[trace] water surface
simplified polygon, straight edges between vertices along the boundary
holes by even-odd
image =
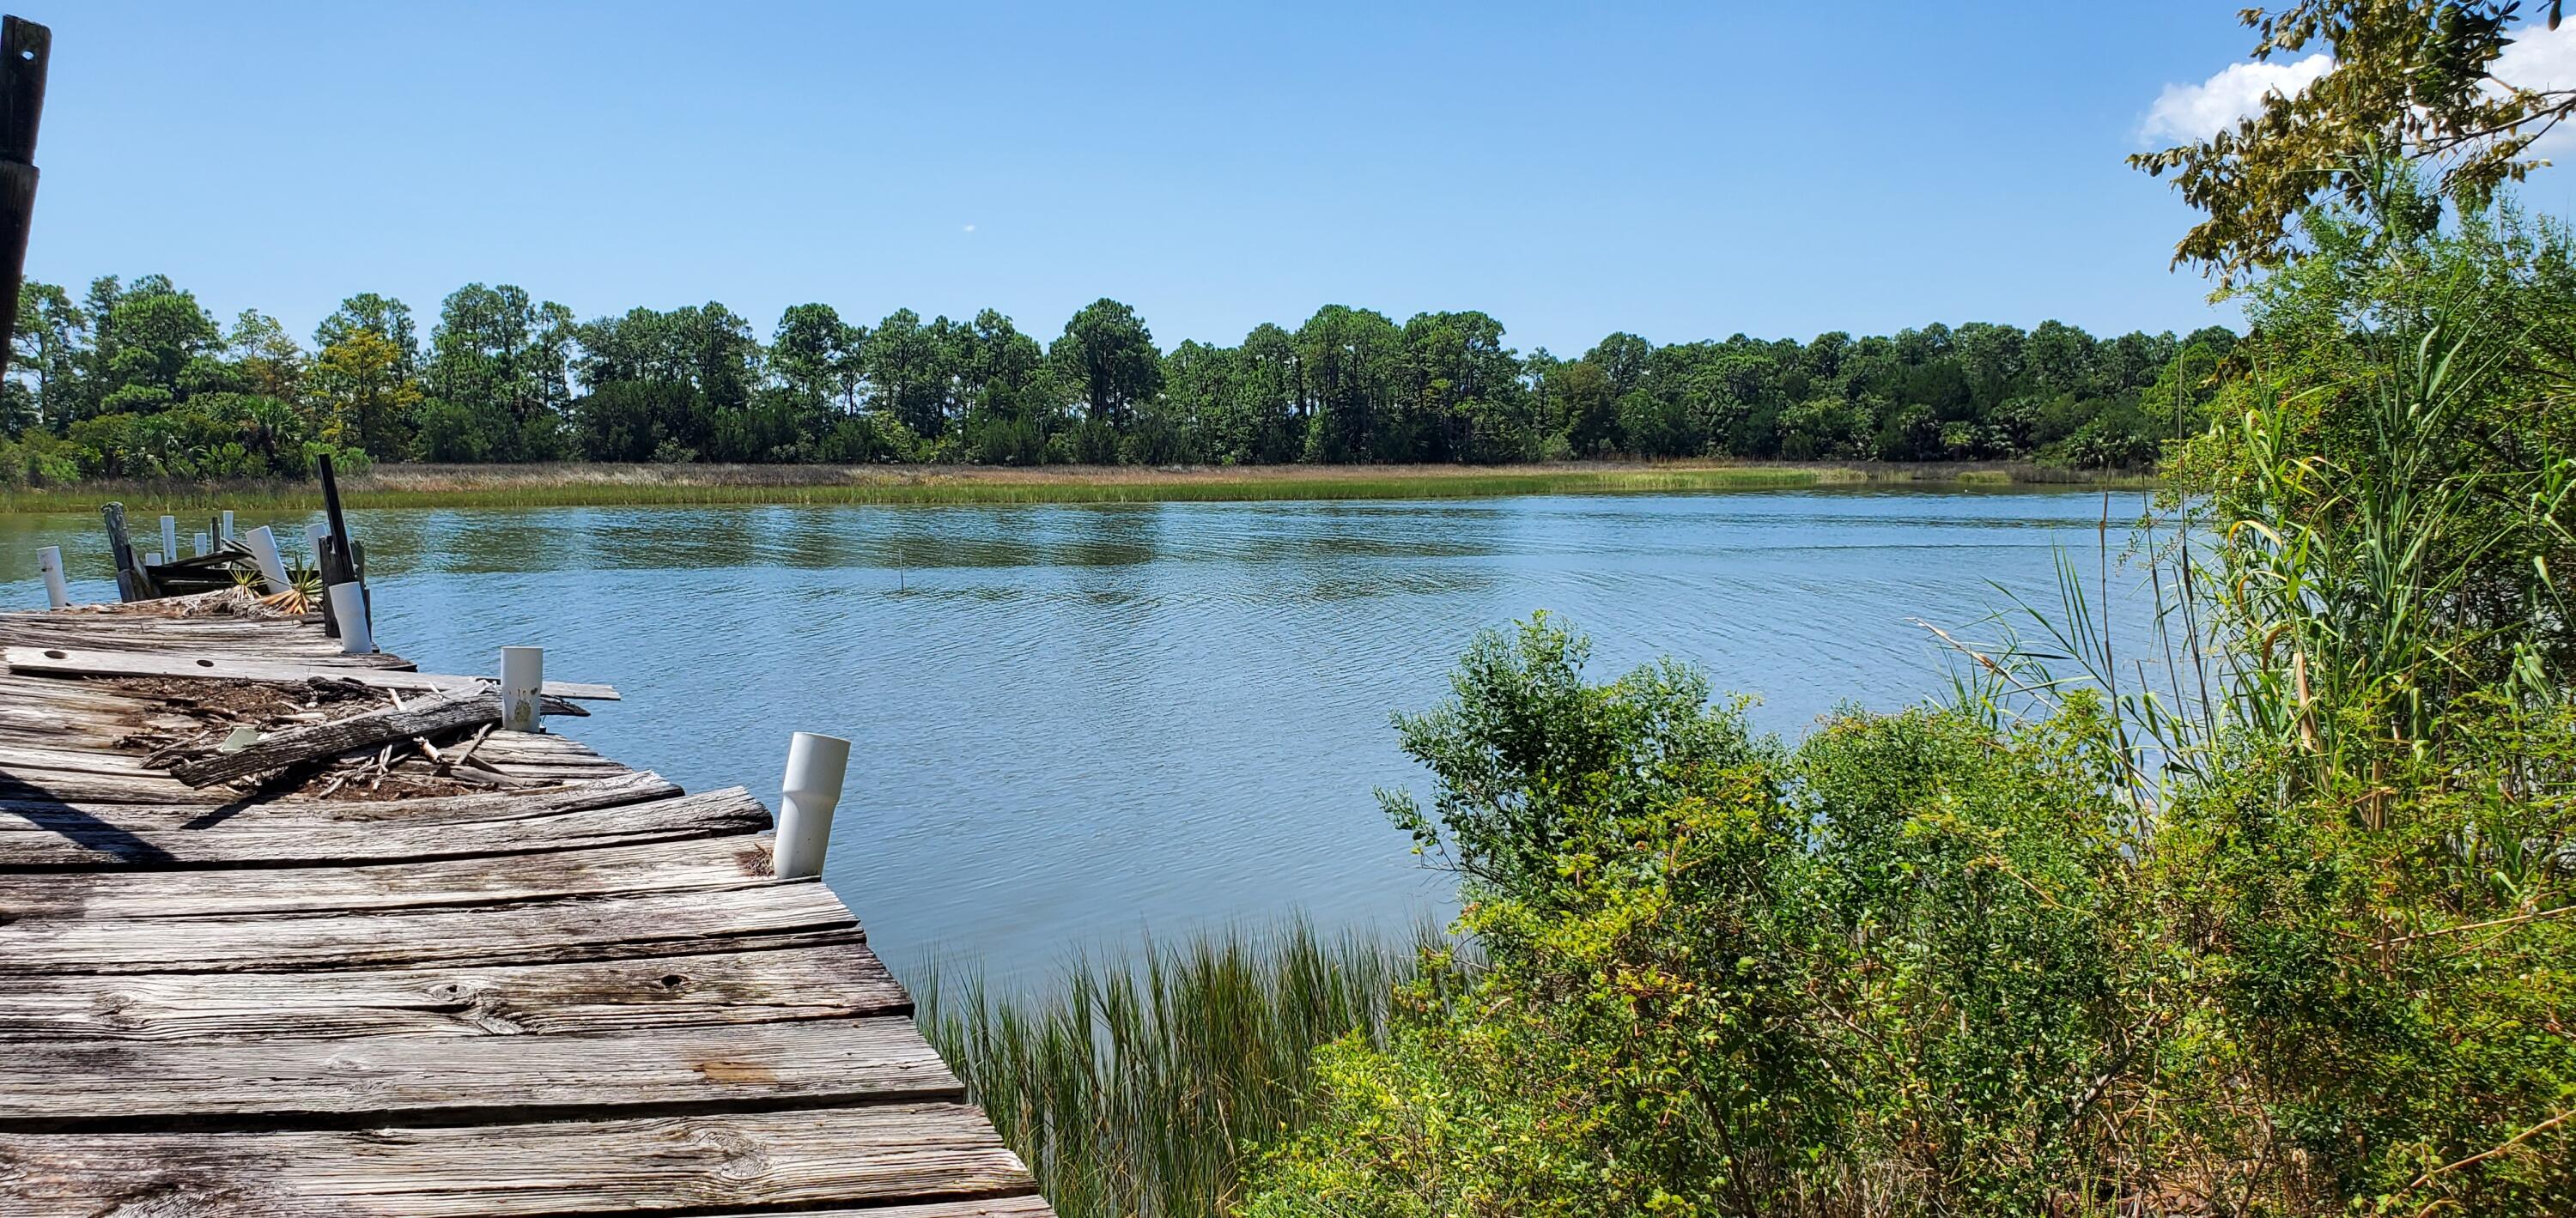
[[[789,731],[819,729],[856,742],[827,875],[898,971],[962,953],[1011,983],[1039,979],[1075,945],[1114,949],[1154,935],[1302,910],[1326,926],[1400,924],[1448,905],[1447,878],[1423,869],[1375,807],[1373,787],[1419,785],[1386,720],[1441,698],[1449,666],[1476,631],[1548,608],[1595,635],[1600,678],[1666,653],[1703,664],[1722,688],[1761,695],[1756,724],[1792,737],[1840,703],[1892,709],[1946,688],[1943,657],[1913,619],[1969,625],[2000,604],[1988,581],[2053,604],[2059,547],[2093,571],[2104,497],[2081,492],[1807,490],[1425,502],[354,511],[350,527],[369,550],[379,643],[436,671],[485,672],[505,643],[545,646],[549,676],[614,683],[627,698],[557,728],[696,790],[739,784],[773,800]],[[0,605],[41,606],[34,547],[61,544],[81,597],[114,596],[95,517],[0,515]],[[2142,504],[2116,495],[2113,543]],[[244,521],[300,537],[302,517]]]

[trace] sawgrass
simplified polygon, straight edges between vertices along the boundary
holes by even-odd
[[[958,981],[934,972],[915,988],[919,1023],[1064,1218],[1226,1214],[1241,1198],[1243,1169],[1251,1155],[1298,1127],[1312,1083],[1312,1055],[1317,1046],[1354,1034],[1383,1045],[1396,987],[1417,977],[1427,949],[1447,947],[1441,932],[1426,923],[1406,939],[1321,935],[1300,919],[1269,930],[1210,932],[1124,960],[1075,959],[1053,988],[1036,997],[996,997],[977,976]]]

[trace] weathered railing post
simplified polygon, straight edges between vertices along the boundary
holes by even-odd
[[[791,739],[776,830],[772,873],[785,880],[819,877],[827,852],[834,810],[842,792],[850,745],[846,739],[798,731]]]
[[[503,706],[501,730],[515,732],[533,732],[541,730],[541,708],[543,648],[523,646],[506,646],[501,649],[501,691]]]
[[[244,536],[244,541],[271,594],[287,592],[291,586],[273,531],[269,526],[260,526],[248,531]]]
[[[235,536],[235,514],[233,510],[225,509],[220,512],[219,523],[219,538],[224,541],[232,541]]]
[[[208,555],[212,549],[212,538],[208,532],[196,532],[192,536],[193,555],[201,557]]]
[[[70,607],[70,601],[62,565],[61,552],[59,546],[45,546],[38,549],[38,558],[49,600],[49,608],[58,610]]]
[[[175,516],[166,514],[160,517],[162,544],[161,554],[174,562],[179,555],[177,526]],[[159,565],[157,559],[154,565]]]

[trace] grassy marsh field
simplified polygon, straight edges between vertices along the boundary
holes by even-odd
[[[1680,463],[1577,462],[1513,467],[1434,465],[1202,467],[1061,466],[1057,467],[876,466],[580,463],[509,465],[388,464],[341,482],[351,503],[371,507],[549,507],[740,504],[1077,503],[1465,498],[1512,495],[1674,492],[1876,484],[2149,486],[2152,474],[2069,470],[2011,463]],[[267,479],[208,483],[95,480],[64,486],[0,490],[0,511],[84,511],[114,499],[138,510],[317,507],[320,489],[313,483]]]

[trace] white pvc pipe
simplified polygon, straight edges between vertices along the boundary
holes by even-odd
[[[318,571],[321,566],[321,558],[324,538],[328,535],[328,524],[309,524],[305,531],[313,558],[314,569]]]
[[[220,512],[219,537],[227,542],[235,537],[235,516],[232,510],[227,509]]]
[[[204,532],[197,532],[192,535],[192,542],[195,556],[204,556],[209,554],[212,548],[212,540],[209,534]]]
[[[541,701],[543,648],[523,646],[506,646],[501,649],[501,692],[503,703],[502,731],[533,732],[541,730]]]
[[[776,830],[772,872],[782,880],[819,877],[827,851],[834,810],[842,792],[850,746],[849,740],[813,733],[795,732],[791,740]]]
[[[332,613],[339,630],[344,654],[373,654],[375,650],[368,624],[364,592],[361,585],[354,581],[331,586],[326,591]]]
[[[282,560],[273,531],[269,526],[261,526],[248,531],[244,536],[244,540],[271,594],[282,593],[290,588],[289,577]]]
[[[163,545],[162,553],[174,559],[178,556],[178,536],[175,516],[164,515],[160,517],[160,523]]]
[[[38,550],[39,564],[48,596],[50,609],[62,609],[69,607],[70,601],[62,565],[61,552],[59,546],[45,546]]]

